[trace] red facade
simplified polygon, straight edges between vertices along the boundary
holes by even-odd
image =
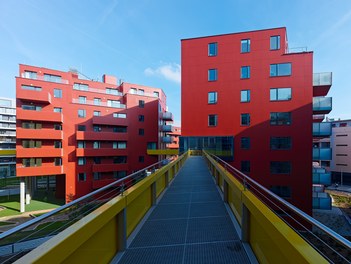
[[[164,134],[159,127],[167,122],[162,119],[162,113],[166,111],[166,96],[161,89],[126,83],[118,85],[116,77],[104,75],[103,82],[80,79],[76,72],[65,72],[44,68],[24,65],[20,65],[19,75],[16,79],[17,115],[17,177],[38,176],[56,176],[56,191],[59,196],[64,197],[68,200],[79,197],[128,174],[143,168],[158,161],[158,156],[147,156],[147,147],[161,149],[167,146],[160,140]]]
[[[182,79],[182,136],[186,137],[203,136],[234,136],[234,158],[231,162],[236,168],[241,169],[243,162],[249,161],[249,171],[245,172],[264,186],[273,190],[285,190],[285,198],[306,212],[311,213],[312,203],[312,179],[311,170],[312,158],[311,154],[312,144],[312,107],[313,87],[312,82],[313,72],[313,52],[288,53],[286,28],[272,29],[187,39],[181,41]],[[271,125],[273,113],[290,113],[291,121],[282,125]],[[291,96],[282,100],[274,100],[272,94],[280,88],[290,88]],[[289,138],[290,146],[286,148],[272,147],[272,143],[276,138]],[[288,172],[283,169],[281,174],[277,168],[271,168],[274,164],[287,161],[291,166]],[[209,103],[209,92],[217,92],[217,99],[215,103]],[[242,102],[242,90],[250,90],[249,100]],[[241,123],[242,114],[249,114],[250,118],[249,125]],[[289,73],[278,77],[280,68],[282,73],[288,63],[291,67]],[[211,69],[216,69],[216,80],[209,80]],[[210,43],[216,43],[216,49],[215,53],[210,54]],[[242,138],[249,138],[249,146],[242,147]],[[209,123],[209,115],[216,116],[216,124]],[[242,66],[249,66],[249,78],[244,78],[246,73]],[[273,50],[271,42],[278,39],[280,43],[273,43]]]

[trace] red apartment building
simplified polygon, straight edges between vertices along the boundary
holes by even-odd
[[[204,148],[214,151],[243,172],[306,212],[311,214],[312,204],[312,116],[319,113],[314,108],[315,102],[322,100],[326,94],[323,87],[313,84],[313,53],[304,51],[296,52],[289,51],[286,32],[286,28],[271,29],[186,39],[181,40],[182,80],[182,136],[180,140],[180,152],[190,148]],[[320,96],[313,101],[314,94]]]
[[[105,75],[102,82],[80,79],[77,72],[65,72],[44,68],[25,65],[19,65],[19,75],[16,79],[17,115],[17,176],[26,179],[27,193],[31,193],[36,185],[36,177],[45,176],[55,180],[57,197],[64,197],[68,200],[77,198],[128,174],[143,168],[158,161],[159,157],[147,155],[147,149],[163,149],[167,146],[162,139],[166,134],[167,129],[172,130],[171,126],[166,124],[173,119],[172,113],[166,112],[166,96],[161,89],[126,83],[117,84],[117,78]]]

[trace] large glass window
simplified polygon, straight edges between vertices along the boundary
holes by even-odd
[[[62,98],[62,90],[60,89],[54,88],[54,97],[57,98]]]
[[[289,161],[271,161],[270,164],[270,170],[271,174],[290,174],[291,172],[291,162]]]
[[[27,71],[25,71],[23,76],[25,77],[23,78],[37,79],[37,72]]]
[[[89,90],[89,86],[86,84],[74,83],[73,89],[78,90],[84,91],[88,91]]]
[[[250,149],[250,138],[248,137],[241,137],[241,149]]]
[[[42,109],[42,107],[41,106],[31,105],[22,105],[22,109],[24,110],[28,110],[41,111]]]
[[[217,69],[209,69],[208,72],[208,81],[217,81],[218,76],[217,75]]]
[[[250,114],[248,113],[243,113],[245,114],[241,114],[241,125],[244,126],[249,126],[250,124]]]
[[[241,93],[241,102],[250,102],[250,90],[242,90]]]
[[[111,88],[106,88],[106,94],[116,95],[120,95],[119,91],[117,89]]]
[[[157,143],[155,142],[148,142],[147,145],[147,149],[156,149],[157,147]]]
[[[79,96],[79,103],[82,104],[86,104],[86,97],[84,96]]]
[[[86,181],[86,173],[78,173],[78,181]]]
[[[101,112],[99,111],[94,111],[93,114],[95,116],[101,116]]]
[[[27,85],[21,85],[21,87],[23,90],[27,90],[40,91],[42,90],[42,88],[37,86]]]
[[[208,46],[208,56],[217,56],[217,43],[209,43]]]
[[[78,157],[78,165],[85,165],[86,163],[86,158],[84,157]]]
[[[208,104],[213,104],[217,103],[217,92],[209,92],[208,95]]]
[[[101,98],[94,98],[94,105],[99,105],[97,106],[101,105]]]
[[[291,75],[292,70],[292,66],[291,63],[281,63],[279,64],[271,64],[270,67],[270,75],[271,77],[280,76],[287,76]]]
[[[279,186],[271,186],[270,189],[272,192],[279,196],[283,198],[291,198],[291,188],[288,186],[281,186],[277,185]]]
[[[242,53],[246,53],[250,52],[250,39],[244,39],[242,40],[241,41],[241,51]]]
[[[116,118],[126,118],[127,116],[127,114],[123,113],[113,113],[113,117]]]
[[[44,80],[49,82],[53,82],[60,83],[62,82],[61,76],[54,75],[50,74],[44,74]]]
[[[241,69],[241,77],[242,79],[246,79],[250,78],[250,66],[242,66]]]
[[[113,142],[113,148],[116,149],[126,149],[127,147],[127,142],[125,141],[116,141],[118,142]]]
[[[282,101],[291,100],[291,88],[271,88],[270,91],[270,100],[273,101]]]
[[[107,106],[110,107],[119,108],[120,106],[120,101],[118,100],[107,100]]]
[[[270,115],[270,124],[273,125],[290,125],[291,123],[291,113],[289,112],[271,112]]]
[[[113,127],[113,132],[122,133],[126,133],[127,131],[127,127],[119,126],[115,126],[117,127]]]
[[[218,119],[217,115],[208,115],[208,126],[217,126],[217,120],[218,122],[217,118]]]
[[[270,148],[273,150],[284,150],[291,149],[291,137],[271,137],[270,140]]]
[[[84,125],[78,125],[77,130],[80,131],[86,131],[86,126]]]
[[[277,36],[271,36],[270,39],[270,49],[272,50],[276,50],[280,49],[280,37],[279,35]]]
[[[79,109],[78,112],[78,117],[81,118],[85,118],[86,116],[86,110],[82,109]]]

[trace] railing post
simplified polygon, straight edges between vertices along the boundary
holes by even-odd
[[[228,203],[228,184],[226,180],[224,178],[223,181],[223,201],[226,203]]]
[[[121,251],[125,251],[127,246],[127,242],[126,227],[127,229],[126,220],[126,209],[125,207],[122,211],[117,214],[117,234],[118,250]]]
[[[169,185],[169,180],[170,176],[169,178],[170,170],[167,170],[165,174],[165,187],[167,188]]]
[[[157,199],[156,192],[156,182],[153,182],[151,185],[152,204],[153,206],[156,205],[156,197]]]
[[[250,212],[244,203],[242,205],[242,209],[241,226],[241,238],[242,242],[247,243],[249,243],[250,227]]]

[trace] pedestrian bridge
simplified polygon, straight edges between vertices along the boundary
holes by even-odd
[[[206,152],[189,151],[167,164],[162,163],[151,166],[53,211],[32,221],[0,235],[1,243],[0,253],[2,262],[31,263],[192,263],[349,263],[351,259],[351,243],[269,191],[219,158]],[[46,221],[42,229],[29,232],[29,227],[41,221]],[[17,244],[32,241],[32,245],[15,250]],[[57,229],[47,228],[61,222]],[[10,252],[1,253],[2,249],[7,246]],[[145,170],[153,172],[146,174]]]

